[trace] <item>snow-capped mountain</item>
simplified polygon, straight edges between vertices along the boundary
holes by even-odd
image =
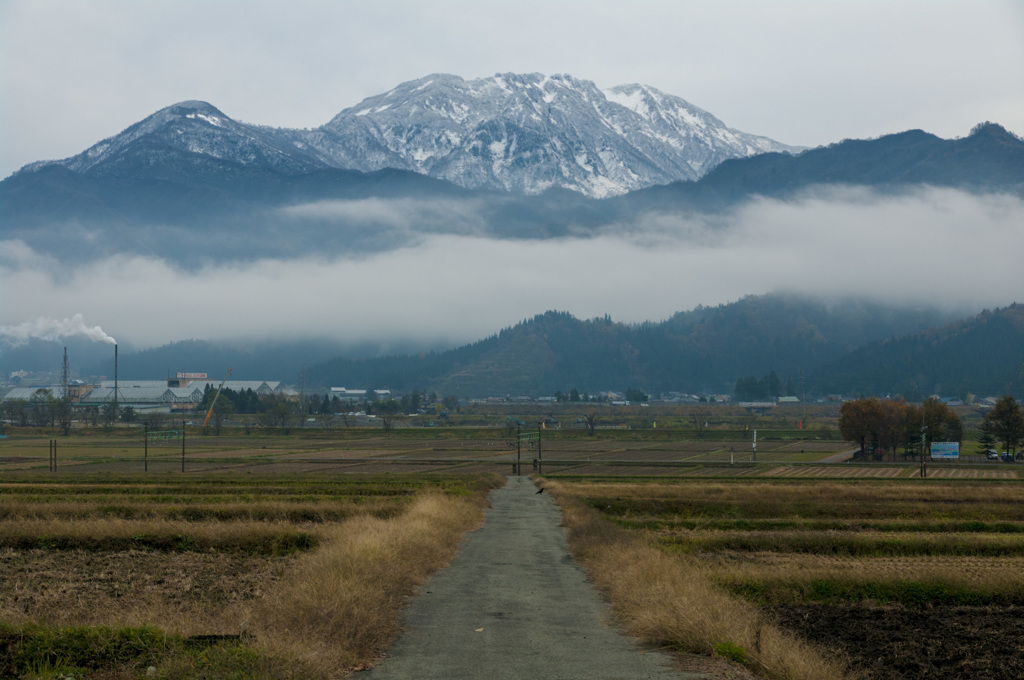
[[[187,101],[166,108],[78,155],[56,163],[70,170],[95,175],[116,174],[130,168],[190,173],[225,164],[258,168],[289,174],[334,168],[367,172],[389,168],[414,171],[467,188],[489,188],[524,194],[539,194],[552,187],[571,189],[592,197],[604,197],[679,180],[698,179],[723,160],[766,152],[798,150],[768,139],[730,129],[711,114],[680,99],[643,85],[624,85],[602,91],[592,82],[564,76],[502,74],[470,81],[451,75],[439,74],[406,83],[345,110],[323,126],[310,130],[276,129],[237,122],[206,102]],[[37,170],[49,163],[34,163],[20,172]]]
[[[733,130],[706,111],[648,86],[632,84],[601,91],[594,83],[567,75],[505,74],[469,81],[453,75],[438,74],[406,83],[345,110],[312,134],[310,142],[331,165],[368,171],[388,167],[413,170],[469,188],[486,187],[533,195],[552,187],[564,187],[595,197],[622,194],[635,189],[686,179],[698,179],[723,160],[766,152],[799,150],[770,139]]]
[[[261,166],[288,173],[303,172],[328,167],[293,140],[281,140],[277,130],[239,123],[208,103],[199,101],[184,101],[160,110],[113,137],[101,141],[80,154],[58,162],[69,170],[92,175],[110,175],[123,173],[130,166],[145,166],[151,171],[174,172],[174,158],[192,155],[194,160],[218,161],[246,166]],[[52,162],[36,162],[18,172],[37,170]]]

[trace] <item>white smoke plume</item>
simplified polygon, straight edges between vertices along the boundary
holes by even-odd
[[[6,343],[15,347],[26,344],[30,339],[37,339],[49,341],[56,341],[66,337],[81,336],[94,341],[116,344],[116,340],[104,332],[100,326],[87,326],[84,321],[83,314],[77,313],[70,318],[60,319],[41,317],[13,326],[0,326],[0,335],[5,336]]]

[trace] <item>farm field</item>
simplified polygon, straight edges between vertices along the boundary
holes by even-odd
[[[711,583],[758,610],[770,623],[822,647],[827,655],[847,660],[858,677],[885,680],[913,677],[946,678],[1020,678],[1024,674],[1024,486],[1017,481],[944,479],[770,480],[688,480],[551,477],[552,491],[595,511],[622,530],[676,561],[694,580]]]
[[[391,639],[401,601],[426,574],[445,564],[463,532],[479,519],[483,494],[513,468],[518,443],[506,428],[301,431],[284,434],[227,429],[219,436],[185,432],[185,474],[180,438],[143,440],[141,428],[118,427],[57,437],[58,470],[48,473],[50,435],[18,432],[0,442],[0,677],[51,677],[80,657],[92,659],[94,680],[135,677],[152,665],[158,677],[309,677],[323,667],[358,669]],[[557,495],[577,500],[713,584],[717,590],[754,608],[737,610],[740,621],[763,614],[783,630],[824,645],[872,678],[906,677],[956,658],[963,673],[999,678],[1015,666],[997,651],[1023,652],[1013,628],[1024,606],[1020,572],[1024,564],[1024,499],[1017,465],[983,462],[930,465],[923,481],[918,463],[847,463],[850,445],[833,439],[760,439],[755,463],[749,441],[714,437],[686,440],[669,431],[600,431],[594,436],[566,430],[542,433],[542,442],[521,442],[522,474],[537,473],[536,458]],[[396,594],[385,602],[361,599],[361,587],[345,588],[355,600],[339,598],[330,620],[361,620],[367,610],[393,612],[377,632],[333,627],[319,612],[319,590],[299,586],[345,563],[371,583],[381,577],[381,559],[411,564],[409,570],[385,568],[399,580],[372,589]],[[367,533],[385,543],[369,547],[349,539]],[[802,677],[832,678],[813,663]],[[766,666],[754,668],[763,678],[784,677]],[[712,643],[693,647],[699,654],[719,654]]]
[[[293,475],[123,474],[75,473],[0,475],[0,677],[37,678],[76,677],[108,680],[142,677],[176,678],[231,677],[305,678],[354,669],[376,657],[397,632],[399,609],[418,583],[448,562],[464,532],[480,521],[485,492],[501,481],[496,475]]]
[[[200,428],[186,428],[183,460],[180,429],[165,437],[151,436],[147,446],[142,427],[120,427],[108,432],[98,429],[55,438],[37,433],[15,433],[0,441],[0,474],[47,471],[50,442],[55,440],[60,473],[102,472],[115,474],[176,472],[201,473],[275,474],[311,472],[346,472],[376,474],[391,472],[510,473],[518,457],[525,472],[576,475],[811,478],[855,477],[918,478],[921,469],[915,462],[847,463],[852,451],[850,443],[826,439],[772,438],[759,440],[755,461],[749,440],[724,438],[720,432],[708,439],[687,439],[684,432],[611,430],[590,437],[580,430],[549,430],[517,447],[514,431],[503,428],[402,428],[386,434],[374,429],[298,430],[283,434],[228,428],[219,436],[203,435]],[[1010,465],[965,455],[960,463],[928,463],[927,476],[978,479],[1018,479],[1024,466]]]

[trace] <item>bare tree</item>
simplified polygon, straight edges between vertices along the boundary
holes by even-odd
[[[690,419],[696,433],[698,439],[702,439],[706,430],[709,429],[709,423],[710,416],[708,412],[702,411],[692,411],[690,414]]]

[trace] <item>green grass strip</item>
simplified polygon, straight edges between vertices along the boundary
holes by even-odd
[[[837,579],[815,579],[805,582],[765,581],[721,582],[731,592],[759,606],[785,605],[814,603],[833,604],[870,602],[878,604],[901,604],[909,606],[944,605],[955,606],[1024,605],[1024,585],[1015,590],[995,591],[936,582],[927,582],[904,579],[882,582],[854,582]]]
[[[1024,522],[995,521],[991,522],[974,520],[958,521],[897,521],[773,519],[765,520],[743,519],[635,519],[616,517],[609,520],[622,528],[658,531],[681,529],[690,530],[736,531],[870,531],[888,533],[977,533],[1000,534],[1024,534]]]
[[[218,552],[250,554],[264,556],[282,556],[310,550],[317,546],[316,538],[311,534],[299,531],[281,531],[262,535],[240,535],[214,540],[182,534],[158,534],[150,533],[121,536],[98,537],[70,535],[10,535],[0,536],[0,547],[22,550],[42,549],[49,550],[81,550],[93,552],[106,552],[135,550],[173,552]]]
[[[1024,556],[1024,540],[1014,537],[923,535],[871,536],[825,532],[821,533],[807,533],[723,534],[708,536],[658,536],[655,540],[662,548],[671,552],[690,553],[728,550],[746,552],[787,552],[849,557],[892,556],[960,556],[995,557]]]
[[[207,638],[186,638],[166,634],[153,626],[117,628],[97,627],[76,627],[52,628],[31,624],[16,626],[0,623],[0,678],[36,677],[76,677],[109,670],[117,673],[119,678],[126,670],[142,678],[149,667],[156,668],[158,678],[250,678],[263,676],[259,671],[270,661],[262,658],[238,640],[211,636]]]

